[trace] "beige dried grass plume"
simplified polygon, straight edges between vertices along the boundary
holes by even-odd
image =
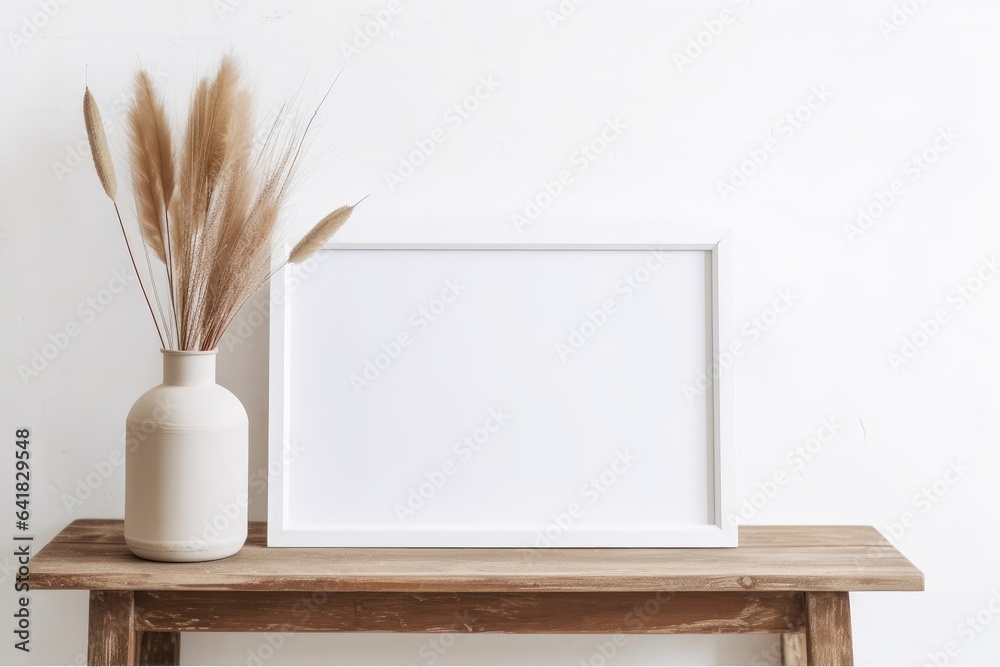
[[[136,74],[134,85],[135,99],[128,113],[130,156],[132,168],[132,183],[135,194],[137,214],[143,238],[155,256],[163,262],[167,262],[168,230],[166,220],[166,213],[173,195],[174,185],[174,168],[171,136],[163,104],[153,87],[151,79],[144,70]]]
[[[346,223],[354,209],[354,206],[342,206],[326,216],[309,231],[290,252],[288,262],[292,264],[300,264],[306,261],[323,247],[336,232]]]
[[[213,77],[202,79],[194,92],[182,140],[175,142],[161,100],[148,73],[140,71],[134,80],[135,97],[129,111],[129,143],[138,222],[148,263],[150,254],[163,264],[169,303],[164,311],[156,284],[156,272],[150,264],[147,280],[152,282],[159,318],[149,306],[164,347],[183,350],[215,350],[226,328],[244,304],[285,262],[301,263],[324,245],[349,218],[354,206],[342,206],[320,221],[294,248],[289,257],[281,257],[280,250],[286,247],[283,214],[290,190],[300,170],[305,153],[303,149],[315,113],[301,131],[287,130],[288,112],[281,113],[265,131],[260,147],[253,146],[254,126],[251,97],[243,82],[235,58],[224,57]],[[105,191],[114,200],[117,184],[97,105],[87,89],[83,106],[97,172]]]
[[[117,180],[108,144],[103,121],[98,106],[88,87],[85,91],[83,106],[85,123],[88,139],[96,170],[103,189],[110,199],[115,200],[117,189]]]

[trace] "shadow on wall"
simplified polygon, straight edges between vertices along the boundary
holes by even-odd
[[[246,304],[234,320],[219,346],[217,381],[235,394],[244,405],[249,419],[249,520],[254,521],[266,521],[267,511],[268,448],[268,400],[269,292],[266,286]]]

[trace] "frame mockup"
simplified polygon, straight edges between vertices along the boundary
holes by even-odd
[[[525,243],[471,233],[430,241],[424,237],[329,244],[304,266],[282,268],[271,282],[268,546],[323,547],[736,547],[732,489],[735,461],[732,371],[716,364],[732,340],[731,267],[728,232],[711,228],[662,229],[533,233]]]

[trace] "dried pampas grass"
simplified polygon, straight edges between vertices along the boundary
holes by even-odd
[[[355,206],[342,206],[324,218],[296,244],[288,257],[279,255],[285,246],[282,218],[289,192],[303,160],[303,144],[313,119],[299,133],[284,128],[288,113],[283,111],[264,132],[260,147],[253,144],[255,126],[250,92],[244,87],[238,65],[232,57],[224,57],[213,77],[200,80],[192,99],[182,140],[175,142],[161,101],[148,74],[140,70],[134,81],[135,96],[128,113],[129,143],[137,217],[148,263],[150,254],[163,264],[168,286],[167,309],[163,309],[151,264],[148,268],[159,318],[150,307],[163,347],[182,350],[215,350],[229,323],[252,295],[286,262],[301,263],[323,246],[349,218]],[[87,89],[84,101],[84,114],[98,176],[108,196],[113,200],[118,186],[97,104]]]
[[[138,221],[143,238],[154,255],[163,262],[167,262],[166,249],[169,245],[166,212],[173,195],[174,185],[174,167],[171,137],[162,101],[156,93],[149,75],[141,70],[135,77],[135,99],[128,113],[130,155]]]

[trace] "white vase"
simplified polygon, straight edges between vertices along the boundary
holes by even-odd
[[[142,395],[129,411],[126,428],[125,540],[130,550],[139,557],[157,561],[190,562],[213,560],[236,554],[244,543],[247,535],[248,465],[248,417],[241,403],[230,391],[216,384],[216,352],[184,352],[163,350],[163,383]]]

